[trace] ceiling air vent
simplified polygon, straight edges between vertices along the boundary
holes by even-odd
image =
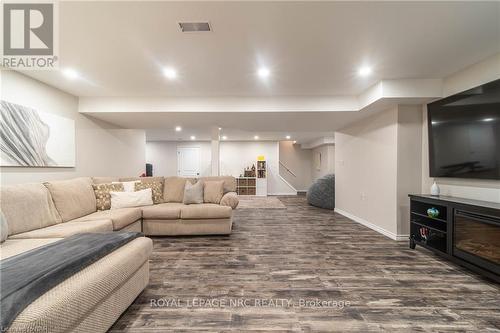
[[[209,22],[179,22],[179,26],[182,32],[210,32],[211,28]]]

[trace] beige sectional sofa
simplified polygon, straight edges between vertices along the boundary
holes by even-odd
[[[130,177],[124,178],[102,177],[93,177],[94,184],[110,183],[120,181],[125,181],[158,182],[162,183],[163,191],[163,203],[131,209],[141,211],[142,223],[142,231],[149,236],[203,235],[219,235],[230,234],[232,229],[232,210],[238,206],[238,198],[236,194],[236,178],[228,176],[218,177],[200,177],[201,181],[224,181],[224,194],[219,204],[209,203],[186,205],[182,203],[184,186],[186,181],[193,183],[198,179],[177,177]],[[110,215],[117,227],[121,227],[133,217],[125,218],[132,212],[121,210],[100,211],[76,220],[85,220],[100,219]],[[119,219],[118,215],[124,217]]]
[[[82,232],[142,231],[147,235],[159,236],[217,234],[230,234],[232,227],[232,209],[237,207],[236,182],[233,177],[206,178],[205,180],[224,180],[224,194],[219,204],[209,203],[190,205],[182,204],[180,185],[193,180],[176,177],[122,178],[96,177],[47,182],[43,184],[26,184],[1,187],[0,206],[8,225],[8,237],[0,246],[0,258],[4,259]],[[9,330],[13,332],[31,332],[35,331],[58,332],[105,332],[126,309],[146,286],[149,279],[149,257],[152,251],[152,240],[141,236],[126,244],[53,288],[27,307],[15,320]],[[152,206],[97,211],[93,184],[137,180],[143,182],[162,182],[164,189],[163,202]]]
[[[127,308],[146,286],[149,279],[149,258],[152,251],[152,240],[145,237],[135,239],[82,270],[50,290],[32,303],[19,314],[9,328],[7,332],[105,332]],[[92,220],[78,220],[89,212],[93,194],[87,190],[92,187],[90,178],[82,178],[74,180],[45,184],[26,184],[2,187],[0,199],[1,209],[8,224],[8,238],[0,245],[0,259],[5,259],[81,232],[111,232],[118,229],[119,224],[114,225],[114,220],[108,216]],[[55,201],[54,197],[59,199],[66,198],[68,201]]]

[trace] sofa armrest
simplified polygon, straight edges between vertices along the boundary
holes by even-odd
[[[238,206],[239,202],[239,200],[236,192],[229,192],[225,194],[224,194],[222,198],[221,197],[220,205],[224,206],[228,206],[234,209]]]

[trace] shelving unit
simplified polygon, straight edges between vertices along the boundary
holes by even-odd
[[[447,207],[445,206],[434,203],[429,203],[420,201],[412,200],[410,206],[410,213],[411,217],[410,232],[411,232],[410,245],[413,249],[416,243],[430,249],[443,253],[447,253],[448,239],[447,234],[448,230],[447,215]],[[432,217],[427,214],[427,210],[431,208],[437,209],[440,214],[436,217]]]
[[[266,160],[258,158],[257,163],[257,167],[256,171],[257,171],[256,177],[257,175],[256,184],[256,195],[259,196],[267,196],[268,192],[267,187],[267,164]]]
[[[237,194],[240,195],[256,195],[256,178],[254,177],[238,177],[237,180]]]

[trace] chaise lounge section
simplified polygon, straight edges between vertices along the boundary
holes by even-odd
[[[133,240],[86,267],[54,287],[30,304],[17,316],[8,329],[8,332],[105,332],[127,308],[146,286],[149,279],[149,260],[152,250],[152,241],[144,236]],[[86,200],[93,203],[89,190],[90,178],[83,178],[64,182],[72,190],[55,193],[58,199],[66,197],[68,201],[55,201],[49,186],[42,184],[27,184],[1,187],[1,207],[8,226],[8,237],[1,245],[1,260],[8,259],[77,234],[89,232],[112,232],[114,228],[113,219],[78,220],[79,216],[87,213],[90,205],[85,206]],[[77,197],[85,192],[87,197]],[[56,187],[64,183],[57,182]]]

